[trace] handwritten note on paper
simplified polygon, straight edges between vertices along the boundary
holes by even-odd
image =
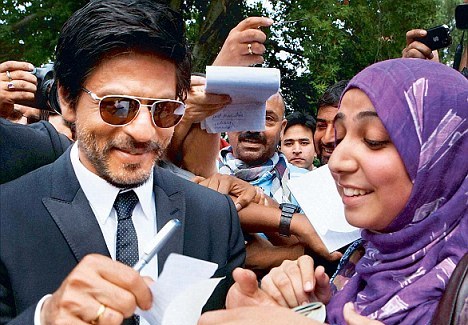
[[[217,264],[177,254],[170,254],[165,263],[163,271],[155,282],[150,287],[153,297],[153,304],[151,309],[147,311],[143,311],[138,309],[136,313],[146,319],[150,324],[159,325],[196,325],[201,314],[201,310],[219,282],[222,278],[210,279],[218,267]]]
[[[213,133],[231,131],[262,131],[265,127],[265,102],[274,94],[278,92],[280,85],[280,70],[273,68],[245,67],[219,66],[207,66],[206,73],[206,86],[205,91],[209,93],[230,95],[232,102],[220,111],[204,120],[201,125],[208,132]]]
[[[288,182],[291,191],[313,226],[330,252],[334,251],[352,242],[360,237],[360,230],[347,222],[344,215],[344,208],[340,197],[337,191],[335,183],[327,165],[326,165],[293,179]]]

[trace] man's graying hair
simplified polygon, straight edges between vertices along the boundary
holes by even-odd
[[[66,91],[69,102],[74,108],[80,95],[81,89],[87,78],[100,63],[104,59],[120,53],[131,52],[143,52],[162,56],[175,63],[177,79],[176,95],[181,99],[185,99],[190,86],[191,59],[186,40],[184,23],[180,15],[166,5],[150,0],[110,0],[102,1],[96,0],[90,2],[85,6],[74,13],[63,26],[56,49],[55,78]]]

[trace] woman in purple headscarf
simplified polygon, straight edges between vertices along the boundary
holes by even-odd
[[[364,254],[355,264],[350,262],[343,264],[336,279],[340,285],[330,299],[328,281],[321,271],[309,272],[313,265],[305,259],[287,262],[262,280],[262,290],[249,286],[252,277],[244,271],[237,274],[237,282],[228,296],[228,302],[235,307],[255,304],[274,305],[273,301],[291,308],[291,300],[299,303],[318,297],[327,302],[327,323],[344,324],[351,321],[358,314],[388,324],[429,324],[456,265],[468,251],[468,227],[467,208],[468,196],[467,165],[468,147],[467,131],[468,103],[468,80],[454,70],[439,63],[415,59],[397,59],[377,63],[363,70],[350,81],[344,93],[335,122],[337,146],[329,162],[329,166],[344,204],[346,218],[350,224],[363,228],[362,234]],[[236,313],[245,319],[247,315],[259,314],[260,308],[233,312],[228,311],[206,315],[207,319],[221,324],[225,318],[234,324]],[[277,311],[273,319],[260,318],[262,322],[268,321],[270,325],[302,320],[288,310],[283,312]],[[258,316],[250,320],[251,325],[260,320]],[[312,287],[308,282],[315,283],[315,293]],[[358,315],[359,323],[366,319]]]

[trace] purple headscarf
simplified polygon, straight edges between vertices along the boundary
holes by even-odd
[[[366,230],[362,231],[366,252],[356,266],[356,272],[343,289],[335,294],[327,308],[328,319],[330,323],[344,324],[343,305],[349,301],[354,302],[355,309],[361,314],[388,324],[429,324],[455,266],[468,250],[468,220],[467,216],[468,186],[467,178],[468,162],[467,116],[468,112],[468,80],[455,70],[441,64],[421,59],[396,59],[377,63],[365,69],[353,78],[346,89],[359,88],[368,96],[388,132],[402,159],[413,185],[412,193],[405,207],[382,234]]]

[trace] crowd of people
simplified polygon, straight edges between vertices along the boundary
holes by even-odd
[[[457,266],[468,253],[467,189],[467,142],[468,81],[461,73],[436,61],[437,55],[415,39],[421,30],[408,31],[403,57],[372,64],[349,80],[342,80],[330,86],[318,100],[318,109],[287,114],[285,100],[279,91],[267,100],[264,131],[227,132],[228,144],[219,133],[207,133],[200,124],[232,101],[228,95],[205,93],[205,76],[191,71],[191,59],[181,16],[163,4],[148,0],[92,1],[73,14],[63,26],[56,49],[54,64],[55,94],[60,110],[46,115],[43,108],[31,107],[39,85],[31,63],[11,60],[0,64],[0,324],[149,324],[135,313],[136,307],[147,311],[155,300],[148,286],[157,279],[170,252],[217,263],[218,268],[214,276],[223,278],[206,304],[198,324],[317,324],[322,323],[295,312],[293,308],[315,302],[325,304],[327,324],[430,324],[438,314],[438,306]],[[327,164],[334,179],[349,224],[362,229],[360,239],[333,253],[327,249],[288,186],[290,180]],[[239,23],[229,34],[213,64],[246,66],[263,63],[266,35],[262,29],[275,23],[267,17],[249,17]],[[140,273],[132,268],[156,233],[172,218],[180,219],[182,227]],[[460,325],[468,322],[467,303],[456,318]]]

